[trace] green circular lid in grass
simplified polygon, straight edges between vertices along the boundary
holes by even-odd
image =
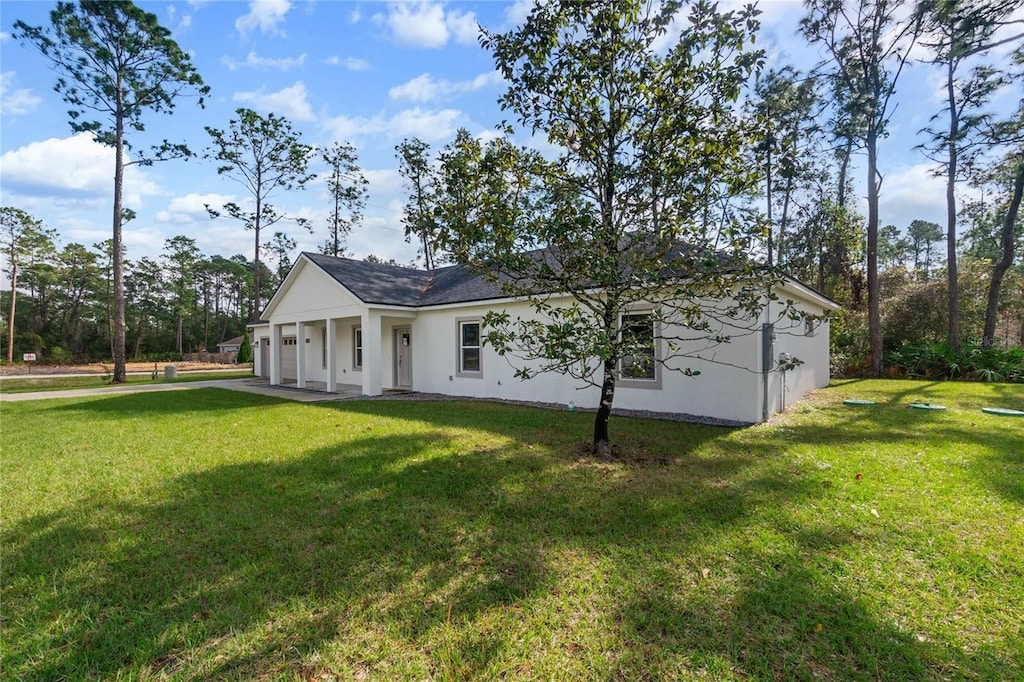
[[[928,403],[913,403],[908,406],[914,409],[927,410],[945,410],[946,406]]]
[[[842,402],[848,405],[873,405],[876,403],[872,400],[856,399],[847,399]]]
[[[986,407],[981,410],[986,413],[1001,416],[1024,417],[1024,411],[1020,411],[1006,408],[996,408]]]

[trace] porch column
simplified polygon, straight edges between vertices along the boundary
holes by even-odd
[[[297,380],[296,385],[299,388],[305,388],[306,384],[306,345],[305,340],[306,328],[305,323],[298,321],[296,327]]]
[[[270,330],[270,350],[269,359],[270,367],[269,369],[270,385],[279,385],[281,382],[280,358],[282,343],[281,326],[272,322]]]
[[[362,390],[365,395],[373,396],[382,394],[382,340],[381,317],[380,311],[367,309],[362,312],[361,321],[363,348]]]
[[[337,381],[336,370],[337,366],[336,357],[336,327],[334,319],[328,318],[326,321],[326,359],[327,381],[327,392],[332,393],[337,393]]]

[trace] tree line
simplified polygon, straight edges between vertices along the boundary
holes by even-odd
[[[33,353],[46,361],[60,363],[93,361],[112,357],[113,281],[111,240],[87,246],[77,243],[62,244],[57,233],[18,209],[3,207],[0,212],[3,227],[0,244],[9,265],[9,289],[2,295],[6,321],[3,348],[6,361],[20,360],[22,353]],[[244,256],[203,255],[190,237],[178,236],[166,240],[160,256],[124,260],[127,358],[135,361],[174,359],[182,354],[215,349],[216,343],[244,334],[253,290],[252,262]],[[290,264],[278,261],[274,269],[261,264],[263,282],[275,287]]]

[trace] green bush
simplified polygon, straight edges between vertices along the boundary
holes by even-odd
[[[59,346],[55,346],[50,349],[47,355],[48,362],[49,361],[56,364],[66,364],[70,363],[73,357],[71,351]]]
[[[247,334],[244,334],[242,343],[241,344],[235,361],[239,364],[245,364],[253,362],[253,354],[251,345]]]
[[[1024,383],[1024,348],[1016,347],[1006,349],[981,347],[978,343],[965,343],[959,351],[955,351],[946,342],[907,344],[887,352],[885,358],[890,373],[917,378],[974,380],[978,381]]]

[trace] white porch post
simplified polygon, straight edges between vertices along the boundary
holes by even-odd
[[[336,327],[334,319],[328,318],[326,321],[326,360],[327,382],[327,392],[332,393],[337,392],[337,380],[336,371],[337,367],[336,356]]]
[[[279,385],[281,382],[280,359],[282,338],[280,325],[271,323],[270,333],[270,350],[269,359],[270,367],[269,369],[270,385]]]
[[[379,311],[367,309],[362,312],[361,321],[363,348],[362,390],[365,395],[374,396],[382,394],[382,383],[381,379],[382,371],[382,340],[381,315]]]
[[[306,384],[306,345],[305,341],[306,327],[304,322],[298,321],[296,324],[296,329],[297,379],[296,384],[298,388],[305,388]]]

